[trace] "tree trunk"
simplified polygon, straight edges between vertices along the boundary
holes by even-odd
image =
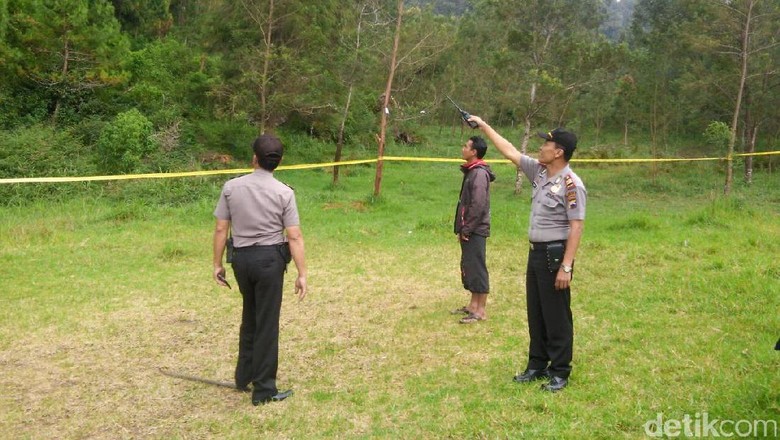
[[[355,46],[355,57],[353,61],[353,69],[350,75],[348,93],[341,123],[339,128],[338,137],[334,160],[335,163],[341,162],[344,139],[345,124],[348,117],[351,104],[351,99],[353,94],[355,79],[355,70],[359,62],[360,39],[362,27],[362,18],[366,8],[365,4],[359,15],[357,26]],[[338,184],[340,166],[336,165],[333,170],[333,184]]]
[[[750,139],[746,145],[745,152],[749,154],[754,154],[755,150],[758,128],[758,124],[754,124],[750,129],[749,135]],[[753,166],[753,155],[745,156],[745,181],[748,185],[752,184]]]
[[[392,84],[396,68],[396,62],[399,43],[403,11],[403,0],[398,0],[397,20],[391,57],[390,70],[385,91],[383,107],[381,110],[380,132],[378,142],[378,157],[374,187],[374,197],[378,197],[381,192],[381,184],[383,168],[383,159],[386,137],[386,133],[387,119],[389,111],[389,105],[391,97]]]
[[[756,129],[753,123],[752,110],[752,97],[749,86],[746,85],[744,93],[744,120],[743,133],[741,137],[742,151],[749,154],[752,153],[754,138],[753,134]],[[752,183],[752,164],[753,160],[752,156],[745,156],[744,169],[744,181],[748,184]]]
[[[727,166],[726,179],[724,187],[724,194],[729,196],[733,183],[733,156],[739,119],[740,110],[742,98],[744,91],[748,68],[748,62],[750,38],[750,28],[752,17],[752,11],[754,4],[754,0],[747,0],[747,12],[745,18],[742,36],[742,46],[740,55],[741,63],[740,81],[733,115],[727,155]]]
[[[342,120],[339,128],[338,137],[334,159],[336,163],[340,162],[342,157],[342,152],[344,140],[344,133],[346,120],[348,116],[353,92],[353,84],[350,84]],[[340,166],[335,165],[333,169],[333,184],[337,184],[338,182]]]
[[[269,119],[267,104],[267,100],[268,88],[272,38],[271,37],[273,29],[274,11],[274,0],[269,0],[269,7],[267,28],[264,37],[264,43],[265,47],[263,68],[261,78],[260,102],[261,106],[261,114],[259,130],[261,134],[265,133],[267,123]]]
[[[595,139],[595,143],[598,144],[600,143],[600,134],[602,127],[603,123],[603,119],[599,111],[595,110],[596,114],[594,116]]]
[[[66,36],[64,43],[63,54],[63,64],[61,72],[61,81],[63,84],[67,84],[66,78],[67,78],[69,71],[70,50],[69,45],[69,41]],[[58,95],[55,99],[55,103],[54,108],[52,114],[52,123],[55,124],[57,123],[58,115],[61,104],[62,97],[58,92]]]
[[[624,147],[628,148],[628,135],[629,127],[628,120],[624,120],[624,131],[623,135]]]
[[[565,124],[565,115],[568,109],[576,94],[576,87],[572,86],[571,89],[571,93],[567,97],[565,101],[562,109],[559,116],[558,121],[558,126],[562,128]]]
[[[657,112],[658,102],[658,84],[656,83],[654,87],[652,111],[651,136],[651,153],[653,158],[656,159],[657,157],[657,144],[658,122]],[[655,185],[658,171],[657,164],[654,160],[652,163],[652,173],[653,183]]]

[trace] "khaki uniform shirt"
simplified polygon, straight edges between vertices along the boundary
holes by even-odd
[[[234,246],[238,248],[257,245],[273,245],[285,242],[284,229],[291,226],[298,226],[300,222],[294,193],[292,189],[274,178],[272,173],[263,169],[255,169],[253,173],[229,180],[224,186],[214,213],[215,217],[221,220],[230,220]]]
[[[587,192],[581,179],[567,166],[554,176],[547,176],[547,168],[534,159],[522,154],[519,168],[531,182],[533,187],[531,209],[528,234],[530,242],[545,242],[567,240],[570,228],[569,220],[585,220],[586,200]]]

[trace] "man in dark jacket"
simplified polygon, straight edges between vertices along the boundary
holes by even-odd
[[[495,180],[495,176],[483,159],[487,149],[487,145],[484,139],[478,136],[473,136],[462,146],[462,158],[467,162],[460,167],[464,175],[454,223],[454,231],[457,235],[461,246],[462,253],[460,266],[462,283],[465,289],[471,292],[471,299],[469,305],[453,311],[454,314],[466,314],[459,322],[466,324],[486,320],[486,303],[489,290],[489,277],[486,265],[486,240],[490,233],[490,202],[489,183]]]

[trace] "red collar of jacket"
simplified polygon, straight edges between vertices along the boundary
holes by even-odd
[[[475,161],[461,165],[461,168],[465,171],[471,170],[479,166],[486,166],[487,164],[484,160],[480,159],[475,160]]]

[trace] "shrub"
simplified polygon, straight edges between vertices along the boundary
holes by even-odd
[[[0,131],[0,177],[8,178],[27,177],[50,177],[69,176],[89,174],[95,171],[92,162],[92,155],[90,150],[82,144],[78,138],[66,131],[57,130],[50,126],[43,124],[9,131]]]
[[[721,152],[726,151],[731,134],[729,126],[725,123],[717,121],[712,121],[707,127],[704,133],[704,136],[707,142]]]
[[[252,157],[251,146],[254,139],[257,135],[257,128],[245,122],[229,120],[225,121],[203,121],[192,124],[185,124],[182,134],[182,142],[199,150],[230,154],[237,162],[249,164]]]
[[[121,113],[103,129],[96,145],[98,164],[101,170],[107,173],[140,171],[144,159],[156,150],[156,145],[152,137],[153,131],[153,125],[145,116],[136,109],[132,109],[126,112]]]
[[[0,131],[0,178],[80,176],[94,174],[95,170],[92,151],[81,142],[78,137],[66,131],[59,131],[48,125],[41,124],[10,131]],[[43,198],[48,200],[62,198],[83,191],[90,184],[80,183],[50,183],[30,184],[0,184],[0,205],[13,205],[22,204],[38,198]]]

